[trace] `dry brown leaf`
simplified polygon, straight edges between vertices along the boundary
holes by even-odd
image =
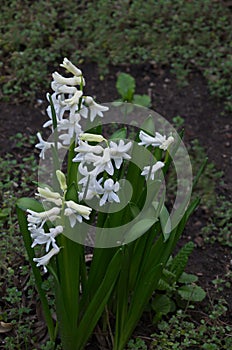
[[[12,330],[13,326],[11,323],[6,323],[1,321],[0,324],[0,333],[4,333],[8,332]]]

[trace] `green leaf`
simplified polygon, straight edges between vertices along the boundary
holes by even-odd
[[[151,105],[151,101],[150,96],[143,94],[145,95],[139,95],[135,94],[133,99],[133,103],[139,105],[143,106],[144,107],[150,107]]]
[[[103,312],[117,280],[121,267],[121,256],[122,252],[120,248],[110,262],[104,277],[101,283],[87,306],[86,310],[83,310],[83,316],[77,328],[76,337],[76,344],[78,349],[82,349],[86,343]]]
[[[205,158],[205,159],[202,163],[194,179],[193,184],[193,189],[194,189],[198,182],[200,177],[204,171],[208,162],[208,158]]]
[[[178,253],[173,259],[171,262],[170,269],[170,271],[174,273],[176,275],[176,279],[177,281],[182,274],[183,273],[188,261],[188,259],[194,248],[194,243],[190,241],[191,242],[188,242],[182,247]]]
[[[160,224],[161,222],[162,232],[164,237],[164,241],[165,243],[168,239],[170,235],[171,231],[171,225],[170,216],[168,211],[166,207],[165,208],[164,204],[160,212]]]
[[[190,274],[183,272],[179,279],[178,278],[178,282],[185,284],[193,283],[198,281],[198,277],[196,275]]]
[[[10,214],[10,209],[8,208],[3,208],[5,209],[0,209],[0,220],[4,220],[7,216],[8,218],[9,212]]]
[[[154,299],[152,303],[152,308],[155,312],[160,313],[161,313],[164,315],[165,315],[170,312],[170,311],[172,307],[172,302],[170,298],[168,296],[164,295],[157,295]]]
[[[148,219],[143,219],[134,224],[134,225],[126,235],[125,242],[124,242],[125,244],[137,239],[139,237],[143,234],[148,231],[157,220],[157,218],[146,218]]]
[[[140,208],[134,203],[130,202],[129,205],[130,210],[133,218],[135,218],[139,215],[140,211]]]
[[[55,110],[51,95],[49,93],[49,100],[51,107],[52,117],[53,129],[55,130],[57,127],[57,119]]]
[[[78,192],[76,186],[77,185],[73,182],[68,188],[66,193],[65,200],[67,201],[71,200],[75,202],[78,202]]]
[[[127,128],[125,127],[122,128],[113,133],[109,140],[118,140],[125,139],[127,136]]]
[[[20,210],[26,211],[27,209],[31,209],[31,210],[39,212],[44,211],[44,208],[42,204],[36,200],[31,198],[23,197],[24,198],[20,198],[16,203],[16,207],[22,209]]]
[[[131,334],[136,326],[139,319],[153,292],[156,288],[162,272],[162,264],[154,266],[145,273],[142,277],[134,291],[126,321],[124,327],[124,333],[122,334],[118,343],[118,348],[114,347],[113,350],[124,349],[125,346]]]
[[[135,80],[131,75],[124,73],[120,73],[117,80],[116,85],[116,87],[123,100],[124,101],[131,102],[135,91]]]
[[[152,137],[155,133],[155,129],[154,118],[152,115],[149,115],[143,123],[141,127],[141,129],[142,129],[146,132],[150,133]]]
[[[188,301],[199,302],[203,300],[205,298],[206,294],[204,290],[200,287],[195,285],[185,285],[178,288],[178,293],[183,299]]]

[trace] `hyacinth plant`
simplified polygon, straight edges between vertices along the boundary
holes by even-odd
[[[140,128],[119,128],[108,137],[104,136],[103,121],[110,108],[96,103],[93,98],[84,94],[85,80],[80,70],[65,58],[61,65],[70,74],[66,78],[55,71],[51,85],[53,93],[47,95],[49,106],[47,110],[49,119],[43,126],[52,130],[52,137],[45,141],[39,132],[37,147],[40,151],[41,164],[36,199],[22,198],[17,202],[17,212],[20,226],[40,297],[50,338],[54,345],[61,343],[64,350],[82,350],[94,333],[101,343],[103,338],[109,348],[116,350],[124,349],[146,306],[155,291],[167,263],[190,215],[197,205],[197,200],[189,205],[189,200],[182,200],[175,215],[170,217],[164,198],[164,178],[173,159],[177,153],[181,142],[174,133],[166,135],[157,129],[151,116],[147,118]],[[56,318],[53,318],[46,293],[42,286],[43,281],[49,274],[53,275]],[[131,130],[134,137],[132,142],[128,136]],[[180,199],[187,195],[182,188]],[[107,127],[104,132],[108,135],[111,129]],[[116,108],[116,113],[120,110],[121,105]],[[188,182],[188,192],[192,187]],[[176,162],[182,157],[181,152]]]

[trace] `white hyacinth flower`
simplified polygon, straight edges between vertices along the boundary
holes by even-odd
[[[115,165],[117,169],[119,169],[124,159],[128,160],[132,158],[131,157],[128,153],[132,145],[132,142],[129,142],[126,144],[125,145],[123,140],[120,140],[118,144],[112,141],[110,143],[110,154],[112,159],[114,159]]]
[[[88,220],[89,220],[89,215],[91,214],[92,208],[82,205],[80,205],[76,203],[73,201],[66,201],[65,203],[67,207],[64,212],[64,215],[69,217],[70,225],[72,227],[74,227],[77,221],[81,223],[83,219],[84,218]]]
[[[31,237],[33,240],[33,242],[31,246],[33,248],[37,245],[41,245],[46,244],[46,252],[48,252],[51,244],[53,248],[58,248],[58,247],[55,240],[56,236],[62,233],[63,231],[63,227],[59,225],[54,228],[50,228],[48,233],[46,233],[42,227],[37,228],[34,224],[33,226],[29,227],[29,229],[31,233]]]
[[[97,176],[97,173],[96,168],[89,172],[87,169],[88,168],[81,163],[80,164],[78,169],[81,175],[83,175],[82,179],[77,183],[82,186],[82,191],[79,192],[79,200],[87,199],[88,200],[92,199],[94,196],[99,197],[99,194],[102,194],[102,188],[100,184],[102,180],[102,179],[98,181],[96,180]]]
[[[70,145],[71,142],[74,136],[75,136],[75,141],[77,140],[78,136],[82,131],[81,127],[79,123],[79,122],[81,118],[78,112],[73,114],[70,114],[69,119],[65,119],[61,120],[58,126],[58,131],[65,130],[68,132],[59,136],[59,139],[63,141],[63,145]]]
[[[118,182],[115,182],[111,179],[107,179],[104,183],[102,189],[103,196],[102,197],[100,200],[99,205],[102,206],[107,202],[113,203],[114,202],[120,203],[120,200],[118,196],[115,192],[118,192],[120,186]]]
[[[61,209],[57,207],[55,207],[51,209],[43,212],[36,212],[32,210],[28,209],[27,208],[27,213],[29,213],[28,217],[27,215],[28,226],[30,226],[34,224],[37,225],[39,225],[44,222],[49,220],[50,221],[54,221],[59,218],[59,216]]]
[[[144,176],[145,176],[146,180],[151,179],[149,180],[154,180],[155,173],[160,169],[164,167],[165,164],[163,162],[159,161],[158,162],[151,167],[152,166],[146,166],[144,167],[142,172],[141,175]]]
[[[82,76],[82,71],[79,69],[66,58],[64,58],[63,63],[59,65],[64,68],[74,75],[75,76],[77,77]]]
[[[41,150],[40,154],[40,158],[45,159],[45,152],[49,149],[50,149],[55,146],[55,143],[53,142],[48,142],[43,140],[41,135],[38,131],[37,136],[39,140],[39,143],[36,144],[35,147]],[[62,148],[62,145],[59,141],[57,144],[58,149]]]
[[[85,155],[91,153],[100,154],[104,151],[103,147],[102,147],[98,145],[94,146],[90,145],[86,142],[84,142],[81,140],[79,140],[79,146],[74,149],[75,152],[79,152],[78,153],[73,159],[73,162],[80,162],[85,161]]]
[[[94,161],[93,165],[96,167],[98,173],[105,171],[110,175],[112,176],[114,173],[114,168],[111,161],[110,148],[105,148],[102,156],[91,155],[91,156],[89,159],[95,160]],[[88,160],[87,156],[86,159]]]
[[[54,72],[52,75],[52,76],[54,80],[57,84],[66,85],[74,86],[82,84],[81,83],[81,77],[75,77],[77,76],[71,77],[64,77],[57,72]]]
[[[108,111],[109,108],[107,106],[103,106],[99,104],[96,103],[91,96],[85,96],[84,99],[86,104],[89,108],[90,112],[90,121],[93,122],[97,115],[98,116],[103,117],[103,113],[102,112]]]
[[[141,141],[141,142],[137,144],[140,145],[147,147],[151,145],[151,146],[166,150],[169,145],[173,142],[174,142],[174,138],[171,136],[167,139],[166,135],[164,135],[164,136],[157,132],[155,133],[155,137],[153,137],[149,135],[143,131],[140,131],[139,137]]]
[[[50,260],[53,256],[59,253],[60,249],[59,247],[53,247],[50,252],[49,252],[45,255],[41,257],[37,258],[33,258],[33,261],[37,263],[36,267],[43,266],[45,274],[47,272],[47,268],[46,267]]]
[[[61,196],[58,192],[54,192],[49,189],[48,187],[42,188],[38,187],[38,193],[34,194],[45,200],[53,203],[57,205],[57,206],[61,206],[62,204],[62,200]]]
[[[60,92],[58,93],[69,94],[75,94],[77,90],[77,88],[73,86],[61,85],[58,86],[58,84],[55,91]]]
[[[52,101],[55,111],[56,118],[57,124],[58,124],[60,120],[62,120],[64,114],[67,109],[67,107],[62,105],[61,102],[61,98],[57,93],[53,93],[51,96]],[[50,104],[46,110],[49,117],[49,120],[43,124],[43,126],[44,128],[49,127],[53,125],[52,116],[52,111],[51,106]],[[47,94],[47,99],[50,103],[49,95],[50,97],[50,94]]]
[[[160,149],[167,150],[170,145],[174,142],[174,138],[173,136],[169,136],[168,139],[163,142],[162,145],[159,146]]]
[[[75,152],[82,153],[86,153],[93,152],[91,153],[99,154],[103,152],[103,147],[98,145],[93,146],[88,144],[88,143],[81,140],[79,142],[79,146],[74,149]]]
[[[99,194],[102,194],[102,188],[100,184],[101,180],[97,181],[96,178],[90,178],[90,180],[87,186],[85,187],[83,186],[82,192],[79,192],[79,200],[83,200],[83,199],[87,200],[91,200],[94,197],[99,197]]]
[[[71,98],[67,99],[64,100],[64,104],[71,106],[76,105],[80,104],[79,103],[80,98],[82,97],[83,93],[82,91],[77,90],[73,96]]]

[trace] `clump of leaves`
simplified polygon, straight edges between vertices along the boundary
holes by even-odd
[[[157,332],[152,335],[153,340],[150,348],[156,350],[168,350],[173,349],[178,350],[195,349],[216,350],[220,349],[225,350],[232,348],[232,337],[231,339],[232,326],[221,321],[221,317],[227,312],[227,308],[224,300],[218,300],[218,304],[214,304],[213,308],[209,313],[204,315],[198,323],[192,321],[187,314],[187,313],[182,310],[178,310],[177,314],[172,316],[169,320],[162,320],[157,326]]]
[[[117,78],[116,87],[118,92],[121,97],[121,101],[123,102],[127,102],[132,103],[143,106],[144,107],[150,107],[151,105],[151,100],[149,95],[143,94],[144,95],[135,94],[136,85],[135,80],[130,74],[124,73],[120,73]]]
[[[194,244],[191,242],[187,242],[182,248],[174,258],[170,258],[166,268],[163,271],[162,276],[158,285],[157,291],[152,301],[151,306],[155,314],[152,322],[157,323],[162,317],[162,316],[175,311],[177,307],[184,307],[183,301],[188,302],[197,302],[201,301],[205,298],[206,294],[204,290],[200,286],[196,285],[197,280],[198,282],[198,277],[192,274],[189,274],[184,271],[188,261],[189,256],[194,248]]]
[[[219,196],[213,209],[212,215],[209,215],[208,219],[208,223],[201,231],[206,242],[211,243],[218,242],[223,245],[230,247],[232,247],[232,236],[231,232],[232,228],[232,203],[223,196]]]

